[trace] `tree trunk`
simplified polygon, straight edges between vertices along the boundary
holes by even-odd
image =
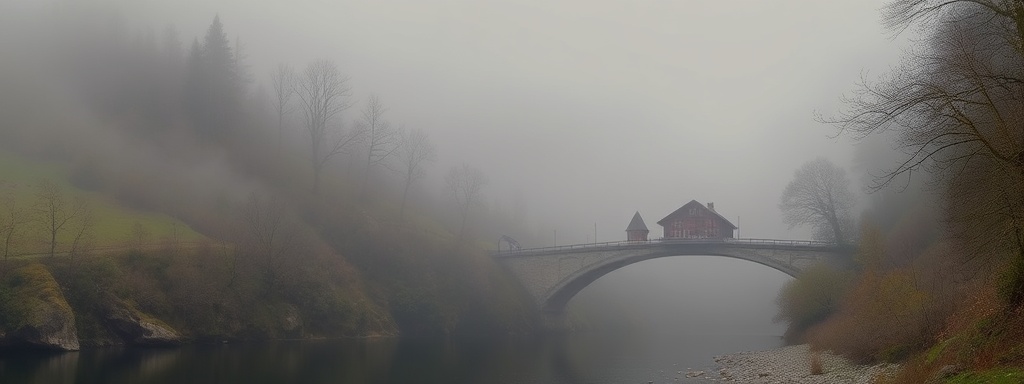
[[[1009,281],[1004,282],[1004,294],[1009,304],[1007,310],[1015,310],[1024,303],[1024,229],[1014,220],[1013,224],[1017,250],[1011,268]]]
[[[56,230],[52,230],[51,233],[50,246],[50,250],[49,254],[51,257],[55,256],[56,242]]]
[[[279,109],[279,120],[277,148],[277,153],[279,160],[282,154],[283,140],[283,117],[281,112]]]
[[[321,171],[321,167],[314,165],[313,170],[313,180],[312,193],[315,195],[319,194],[320,176]]]
[[[370,164],[369,166],[369,162],[364,170],[363,180],[361,186],[360,193],[360,197],[365,199],[367,190],[367,185],[369,182]]]
[[[833,211],[828,219],[829,223],[832,228],[834,239],[835,244],[842,244],[844,240],[842,236],[841,225],[836,213]]]
[[[459,235],[459,241],[463,240],[464,236],[465,229],[468,216],[468,208],[463,211]]]
[[[404,210],[406,206],[408,192],[411,184],[407,179],[404,189],[401,206],[400,211],[400,219],[404,218]]]

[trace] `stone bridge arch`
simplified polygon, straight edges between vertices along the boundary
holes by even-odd
[[[840,268],[848,267],[852,262],[853,248],[815,242],[797,241],[736,239],[726,240],[717,239],[713,240],[689,240],[609,243],[596,245],[569,246],[495,253],[495,257],[517,278],[534,300],[535,305],[547,319],[549,327],[560,328],[564,320],[564,310],[569,301],[581,290],[604,275],[625,266],[657,258],[680,256],[718,256],[745,260],[764,265],[795,277],[803,270],[815,264],[824,263]]]

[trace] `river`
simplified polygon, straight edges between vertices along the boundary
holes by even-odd
[[[192,345],[171,349],[100,348],[60,354],[11,353],[0,355],[0,383],[157,383],[435,383],[510,384],[515,383],[566,384],[679,383],[708,381],[686,379],[686,369],[714,370],[714,355],[781,347],[784,325],[772,323],[777,292],[789,277],[763,266],[739,260],[704,257],[657,259],[628,266],[603,277],[572,299],[575,309],[594,318],[611,316],[610,322],[629,320],[637,325],[622,331],[590,331],[557,336],[496,337],[458,340],[417,338],[364,339]]]
[[[61,354],[9,353],[0,357],[0,383],[155,383],[495,383],[597,384],[686,382],[686,369],[714,369],[713,356],[730,352],[778,347],[782,341],[776,336],[631,334],[627,335],[604,333],[581,333],[562,336],[536,337],[510,337],[458,340],[436,339],[363,339],[196,345],[171,349],[101,348]]]

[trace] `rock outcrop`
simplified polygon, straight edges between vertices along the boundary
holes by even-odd
[[[102,310],[102,320],[108,328],[128,345],[141,346],[173,346],[182,344],[182,336],[170,326],[159,320],[140,311],[130,304],[111,295],[106,296]]]
[[[0,333],[0,345],[19,345],[42,349],[66,351],[74,351],[80,348],[77,332],[74,313],[64,297],[60,287],[47,268],[40,264],[31,264],[15,271],[9,279],[11,294],[7,300],[0,304],[8,315],[6,329]]]
[[[290,304],[285,304],[284,307],[283,315],[280,320],[280,325],[285,337],[290,338],[302,338],[304,335],[303,323],[301,315],[298,309],[294,306]]]

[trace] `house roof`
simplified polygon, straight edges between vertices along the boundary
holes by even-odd
[[[645,224],[639,212],[636,212],[626,229],[626,231],[649,231]]]
[[[723,216],[715,211],[710,209],[696,200],[692,200],[671,213],[664,218],[657,222],[657,224],[664,226],[666,221],[678,215],[682,215],[686,209],[693,207],[700,207],[697,209],[702,209],[706,212],[709,212],[734,229],[738,228],[727,219]]]

